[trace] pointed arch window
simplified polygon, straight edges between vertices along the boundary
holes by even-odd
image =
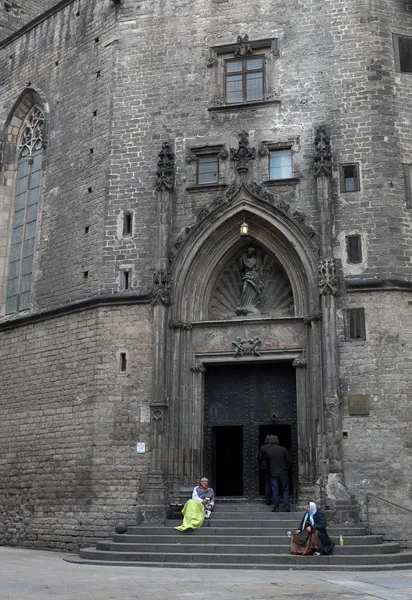
[[[31,292],[38,210],[40,198],[44,134],[44,114],[38,106],[34,106],[29,112],[23,125],[18,147],[17,173],[10,258],[8,278],[6,312],[11,313],[28,309],[30,305],[30,296]]]

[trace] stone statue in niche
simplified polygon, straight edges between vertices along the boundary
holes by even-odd
[[[242,255],[242,279],[243,283],[241,296],[239,305],[235,310],[236,315],[259,315],[260,313],[257,307],[261,297],[264,287],[261,276],[260,270],[258,267],[256,251],[255,247],[249,247],[246,252]]]
[[[249,245],[239,249],[232,254],[222,268],[211,293],[208,315],[211,320],[230,319],[239,316],[259,316],[272,317],[294,315],[294,300],[290,281],[282,265],[273,254],[254,244],[249,252]]]

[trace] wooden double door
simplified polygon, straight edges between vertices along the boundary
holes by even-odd
[[[257,457],[259,449],[268,434],[274,434],[278,436],[280,444],[286,447],[290,453],[293,465],[290,484],[292,494],[297,470],[297,434],[296,381],[295,370],[290,362],[277,362],[248,365],[244,363],[236,365],[208,366],[205,382],[205,424],[204,473],[208,476],[219,497],[242,497],[248,499],[254,499],[264,494],[264,481],[258,467]]]

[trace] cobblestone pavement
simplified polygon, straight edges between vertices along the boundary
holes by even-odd
[[[50,598],[58,600],[234,600],[316,600],[412,600],[412,571],[356,573],[340,572],[264,571],[248,570],[174,569],[75,565],[62,560],[64,554],[6,547],[0,547],[0,600],[46,600]]]

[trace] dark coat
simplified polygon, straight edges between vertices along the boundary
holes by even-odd
[[[270,445],[271,444],[266,443],[261,446],[259,450],[258,457],[258,461],[260,469],[265,472],[268,472],[268,466],[266,458],[265,451]]]
[[[322,549],[323,554],[331,554],[335,545],[335,544],[329,537],[327,533],[326,528],[327,524],[325,515],[319,509],[313,516],[314,525],[310,524],[309,516],[306,522],[306,526],[311,525],[312,528],[313,529],[319,531],[320,541],[321,541]],[[305,513],[299,526],[299,530],[303,531],[303,525],[306,513]]]
[[[266,465],[271,477],[277,476],[288,475],[291,463],[289,455],[286,449],[278,444],[272,443],[265,445],[264,453],[266,462]]]

